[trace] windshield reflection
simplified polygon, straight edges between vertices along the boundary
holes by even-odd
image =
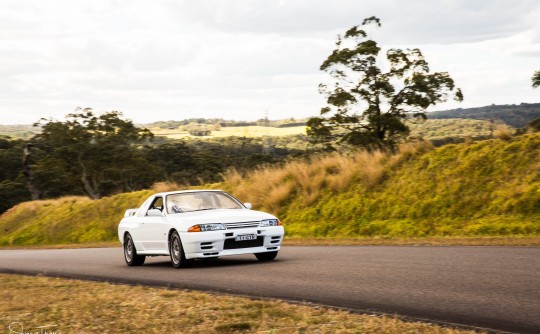
[[[170,214],[175,214],[187,212],[221,209],[242,209],[244,208],[238,201],[228,194],[223,192],[209,192],[193,192],[173,194],[167,196],[167,212]]]

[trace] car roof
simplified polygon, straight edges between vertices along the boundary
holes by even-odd
[[[185,193],[204,192],[224,192],[223,190],[209,189],[198,189],[194,190],[182,190],[166,192],[157,193],[152,196],[165,196],[175,194]]]

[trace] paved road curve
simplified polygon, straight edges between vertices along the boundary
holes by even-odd
[[[0,250],[0,272],[40,273],[48,275],[169,286],[311,302],[359,310],[392,313],[406,316],[515,332],[540,333],[540,248],[474,247],[387,247],[344,246],[340,247],[284,247],[275,262],[260,263],[252,256],[235,256],[212,261],[198,261],[194,268],[175,270],[166,257],[150,258],[143,267],[130,268],[124,265],[121,248],[49,250]]]

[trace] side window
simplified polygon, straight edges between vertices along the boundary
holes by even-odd
[[[149,210],[156,209],[163,211],[163,198],[161,197],[156,197],[152,203],[149,208]],[[148,216],[148,213],[147,214]]]
[[[154,201],[150,207],[152,209],[159,209],[161,212],[163,208],[163,198],[161,197],[157,197]]]

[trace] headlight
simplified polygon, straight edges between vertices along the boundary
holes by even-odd
[[[278,220],[280,219],[264,219],[266,220],[262,220],[260,225],[261,227],[274,226],[280,226],[283,224]]]
[[[187,231],[190,232],[202,232],[209,231],[224,230],[226,229],[224,225],[220,223],[216,223],[212,224],[204,224],[196,225],[189,227]]]

